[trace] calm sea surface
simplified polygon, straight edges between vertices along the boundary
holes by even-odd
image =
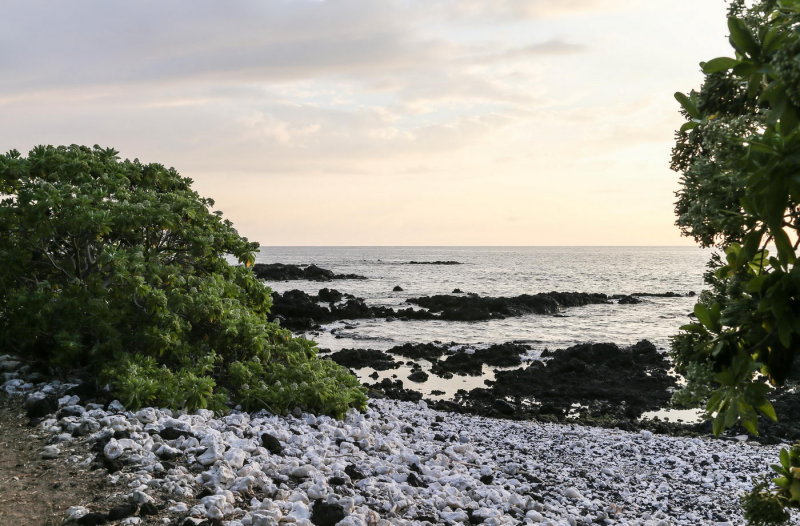
[[[694,247],[262,247],[256,261],[316,265],[340,273],[353,273],[367,276],[368,280],[340,280],[324,283],[301,281],[271,282],[273,290],[282,292],[294,288],[313,294],[323,287],[333,288],[365,299],[368,304],[406,308],[405,300],[411,297],[450,293],[456,288],[486,296],[512,296],[553,291],[595,292],[613,294],[678,292],[682,294],[703,289],[702,276],[711,253]],[[508,319],[473,322],[358,320],[331,324],[321,332],[310,336],[322,347],[334,350],[348,347],[386,349],[398,344],[436,341],[472,344],[487,344],[515,341],[531,344],[533,357],[546,348],[556,349],[583,342],[612,342],[625,346],[646,338],[665,349],[671,336],[685,322],[696,298],[676,298],[642,298],[642,303],[634,305],[596,305],[567,309],[559,316],[530,315]],[[408,265],[409,261],[438,261],[459,261],[461,265]],[[402,292],[391,291],[397,285],[403,288]]]

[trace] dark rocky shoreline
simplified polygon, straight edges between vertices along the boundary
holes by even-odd
[[[299,265],[275,263],[266,264],[260,263],[256,263],[253,267],[253,271],[257,278],[269,281],[281,281],[298,280],[321,281],[356,279],[367,279],[366,277],[354,274],[336,274],[329,270],[321,268],[313,264],[307,265]]]
[[[605,294],[573,292],[553,292],[504,297],[483,297],[476,294],[438,295],[408,298],[406,302],[419,308],[410,307],[402,309],[368,305],[364,299],[333,289],[323,288],[315,295],[295,289],[281,293],[273,292],[273,304],[269,317],[271,321],[279,321],[284,327],[294,330],[310,330],[319,328],[320,324],[330,323],[335,321],[379,318],[409,320],[482,321],[532,314],[543,315],[556,315],[565,309],[600,304],[632,304],[641,302],[633,295],[619,295],[609,296]],[[664,293],[658,297],[680,297],[678,293]]]
[[[405,343],[383,351],[375,349],[341,349],[334,353],[320,352],[328,358],[354,371],[367,367],[377,371],[393,371],[405,366],[404,379],[396,373],[382,379],[376,371],[365,384],[372,397],[416,402],[424,399],[431,407],[451,412],[510,419],[576,423],[633,430],[646,430],[675,435],[704,435],[710,433],[710,424],[641,418],[644,413],[668,408],[671,394],[678,384],[665,355],[646,339],[623,349],[612,343],[587,343],[556,351],[543,351],[544,361],[527,362],[522,359],[530,348],[514,341],[475,348],[454,343]],[[503,297],[489,297],[455,290],[450,294],[406,298],[407,309],[368,305],[364,299],[335,289],[323,288],[315,296],[296,289],[274,294],[270,318],[297,332],[319,330],[321,325],[338,321],[372,319],[405,320],[482,321],[527,315],[559,315],[565,309],[594,305],[636,305],[649,298],[693,297],[695,293],[682,294],[670,291],[609,294],[570,292],[554,292]],[[774,402],[779,413],[786,416],[777,424],[762,420],[760,441],[769,443],[800,438],[800,395],[776,390]],[[494,372],[495,381],[485,381],[486,386],[460,391],[450,399],[427,399],[421,387],[430,379],[483,375],[487,369]],[[265,280],[302,279],[316,281],[365,278],[348,274],[340,275],[315,266],[273,264],[257,268]],[[457,265],[457,261],[410,261],[406,264],[431,265]]]
[[[671,394],[678,383],[668,360],[651,342],[644,340],[632,346],[620,347],[612,343],[581,344],[557,351],[543,351],[542,356],[546,361],[522,362],[527,346],[512,342],[476,349],[452,351],[460,345],[453,343],[403,344],[384,351],[369,349],[345,349],[332,353],[322,348],[321,355],[354,370],[366,367],[380,371],[390,371],[403,365],[410,366],[412,371],[407,383],[396,375],[377,381],[364,383],[373,398],[386,398],[410,402],[425,401],[430,407],[449,412],[515,420],[530,420],[559,423],[574,423],[633,431],[644,430],[678,436],[703,436],[711,433],[711,424],[642,418],[643,413],[668,408]],[[782,420],[774,423],[762,418],[759,424],[761,435],[752,439],[769,444],[800,439],[800,395],[788,389],[774,391],[773,402]],[[452,400],[428,399],[419,388],[414,387],[419,374],[449,379],[455,375],[481,375],[485,366],[497,367],[494,381],[485,381],[486,386],[458,392]],[[744,435],[744,429],[734,429],[729,435]]]

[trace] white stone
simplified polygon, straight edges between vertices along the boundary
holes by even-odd
[[[152,497],[140,490],[137,490],[132,493],[131,499],[134,503],[139,504],[151,503],[155,500]]]
[[[88,509],[82,506],[72,506],[68,508],[65,518],[66,522],[72,521],[76,521],[89,513]]]
[[[223,452],[221,447],[215,443],[206,449],[206,451],[197,457],[197,461],[201,464],[207,466],[213,464],[217,461],[223,459]]]
[[[46,459],[53,459],[59,456],[61,452],[57,446],[53,445],[43,446],[41,453],[41,458]]]
[[[564,496],[565,496],[570,499],[575,500],[583,499],[583,497],[581,493],[577,489],[573,487],[570,487],[564,490]]]
[[[530,510],[526,513],[525,517],[530,520],[534,522],[540,522],[544,519],[543,518],[542,514],[535,510]]]
[[[296,468],[294,468],[290,473],[291,476],[297,478],[307,478],[313,475],[316,471],[314,467],[310,465],[303,465]]]
[[[224,453],[223,458],[229,465],[235,469],[239,469],[243,466],[245,461],[248,457],[247,453],[241,449],[237,448],[232,448]]]
[[[168,508],[168,511],[172,513],[176,513],[181,514],[186,513],[189,509],[189,505],[184,502],[179,502]]]

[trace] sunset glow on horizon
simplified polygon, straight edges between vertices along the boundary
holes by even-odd
[[[121,156],[169,165],[194,181],[197,192],[212,199],[243,235],[264,245],[689,245],[674,225],[673,204],[679,176],[668,168],[673,135],[682,122],[673,93],[698,88],[702,77],[697,62],[729,54],[724,2],[715,0],[551,0],[392,0],[148,1],[120,3],[89,0],[56,3],[36,0],[9,6],[0,24],[2,79],[0,83],[0,151],[16,149],[25,154],[36,144],[96,144],[118,148]]]

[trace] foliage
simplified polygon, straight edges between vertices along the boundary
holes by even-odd
[[[752,433],[757,433],[758,412],[775,421],[776,414],[766,395],[772,386],[785,383],[800,345],[800,272],[795,256],[800,238],[800,16],[800,0],[760,0],[749,6],[742,0],[735,0],[730,7],[728,25],[734,56],[717,58],[701,64],[706,79],[699,91],[675,95],[687,120],[678,133],[671,167],[682,173],[676,208],[678,226],[703,246],[715,246],[724,252],[707,280],[712,289],[694,308],[697,321],[682,327],[672,354],[711,369],[716,389],[709,397],[706,409],[713,418],[714,434],[738,423]],[[773,493],[761,486],[745,500],[752,520],[768,520],[752,514],[775,505],[800,507],[800,493],[776,481]],[[777,513],[770,515],[773,522],[782,520]],[[800,475],[793,470],[790,480]]]
[[[118,159],[116,150],[75,146],[37,146],[25,158],[16,151],[0,156],[0,263],[0,345],[59,372],[78,372],[110,387],[128,406],[159,405],[188,409],[208,407],[220,410],[231,404],[282,411],[297,407],[339,415],[366,402],[356,379],[339,366],[317,359],[313,343],[292,337],[289,332],[265,320],[271,304],[270,291],[254,277],[250,268],[258,245],[238,235],[231,223],[209,209],[215,203],[191,190],[191,180],[164,166]],[[230,266],[225,255],[231,255],[244,265]]]

